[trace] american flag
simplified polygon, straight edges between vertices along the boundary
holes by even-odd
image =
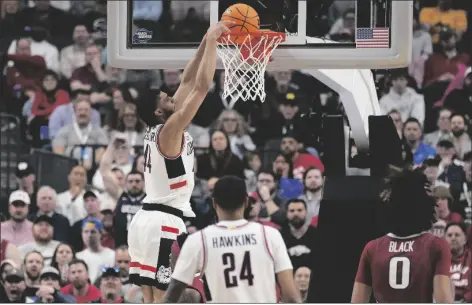
[[[389,41],[389,28],[358,28],[356,38],[356,48],[390,48]]]

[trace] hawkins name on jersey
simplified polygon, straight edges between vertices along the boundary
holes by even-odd
[[[195,217],[190,205],[190,199],[194,186],[194,154],[193,139],[187,131],[184,132],[182,143],[182,149],[179,155],[174,157],[166,157],[159,151],[159,140],[158,135],[163,124],[152,127],[147,127],[144,137],[144,171],[146,196],[143,201],[145,203],[155,203],[164,204],[182,210],[185,217]]]

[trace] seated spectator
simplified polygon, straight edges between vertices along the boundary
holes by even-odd
[[[460,53],[457,49],[457,37],[451,31],[445,30],[440,33],[438,51],[433,53],[425,63],[424,86],[430,85],[436,82],[446,82],[448,83],[455,78],[455,76],[458,72],[458,64],[462,64],[467,65],[469,62],[469,56],[465,53]]]
[[[39,55],[33,55],[31,48],[32,41],[28,38],[21,38],[16,41],[16,51],[8,55],[7,59],[11,62],[6,71],[7,83],[10,90],[18,88],[24,93],[28,90],[35,90],[37,86],[41,86],[43,75],[46,70],[46,64],[44,58]]]
[[[51,44],[46,40],[47,32],[43,24],[37,23],[37,24],[27,28],[27,33],[29,40],[30,38],[31,55],[37,55],[43,57],[46,64],[47,68],[59,73],[59,53],[57,47]],[[15,39],[10,45],[8,50],[8,54],[16,54],[17,41]]]
[[[115,265],[119,268],[119,272],[122,285],[122,293],[125,297],[127,295],[132,285],[129,281],[129,273],[130,263],[131,259],[129,255],[128,247],[123,245],[115,249],[115,261],[116,261]]]
[[[58,194],[56,212],[61,214],[68,218],[70,224],[74,224],[78,220],[84,218],[87,214],[85,208],[84,210],[83,196],[85,193],[85,186],[87,182],[86,169],[82,166],[79,165],[72,168],[68,176],[69,188],[67,191]]]
[[[72,45],[68,46],[61,50],[60,55],[60,73],[68,79],[71,78],[72,74],[76,69],[85,65],[85,50],[90,38],[90,34],[85,26],[81,24],[77,24],[74,29],[73,36],[74,43]]]
[[[300,199],[292,199],[287,202],[287,213],[288,225],[283,226],[280,231],[286,246],[294,268],[295,269],[302,266],[310,266],[309,268],[313,265],[312,258],[312,253],[316,247],[316,239],[317,229],[312,226],[306,224],[307,213],[306,208],[306,203]]]
[[[29,195],[24,191],[18,190],[11,193],[9,199],[9,208],[8,208],[11,219],[1,223],[1,237],[6,240],[17,246],[23,245],[33,241],[34,240],[32,232],[33,223],[28,220],[27,218],[30,201]]]
[[[120,109],[124,106],[128,104],[135,103],[130,91],[130,88],[124,87],[119,87],[112,89],[112,109],[107,113],[106,118],[105,128],[111,132],[118,129],[118,124],[120,119],[119,116]],[[121,129],[124,130],[123,126]],[[133,128],[134,129],[135,125]]]
[[[101,243],[103,246],[113,250],[115,249],[116,242],[115,241],[115,234],[114,217],[114,213],[112,210],[108,209],[102,209],[101,212],[101,220],[103,225],[103,229],[102,234]]]
[[[144,134],[145,124],[138,117],[137,109],[136,105],[130,103],[126,103],[120,107],[118,114],[118,120],[116,128],[114,132],[120,132],[125,134],[128,140],[127,142],[129,146],[131,155],[135,157],[135,151],[134,147],[142,144],[144,140]],[[112,133],[111,138],[113,136],[113,131]]]
[[[461,216],[457,213],[450,210],[453,205],[453,199],[450,192],[448,188],[443,186],[436,186],[433,190],[433,195],[436,201],[435,212],[436,217],[438,220],[442,220],[446,222],[446,224],[453,222],[462,222],[463,220]]]
[[[452,141],[454,145],[457,157],[460,159],[462,159],[465,153],[472,151],[472,141],[470,136],[466,133],[467,129],[466,121],[464,116],[460,114],[453,114],[451,117],[451,129],[453,136]]]
[[[303,184],[304,188],[302,196],[297,197],[302,200],[306,203],[307,211],[307,215],[306,220],[307,224],[311,224],[313,217],[318,216],[322,197],[322,193],[324,180],[323,173],[317,168],[308,168],[303,177]]]
[[[32,250],[34,251],[29,252],[24,256],[23,265],[25,272],[25,280],[26,288],[23,295],[34,295],[36,291],[39,284],[39,278],[41,271],[45,266],[44,262],[44,258],[40,252],[36,250]]]
[[[45,267],[41,272],[39,279],[40,279],[40,285],[37,290],[36,295],[28,298],[25,300],[29,303],[50,303],[48,302],[57,303],[76,303],[75,298],[71,296],[62,294],[60,291],[60,277],[59,272],[56,268],[52,267]]]
[[[253,152],[249,152],[247,153],[246,153],[243,160],[245,165],[244,173],[245,177],[246,185],[248,192],[255,192],[257,179],[256,177],[259,172],[261,168],[262,164],[261,160],[258,154]]]
[[[462,223],[456,222],[452,222],[447,225],[445,233],[445,239],[449,244],[452,256],[451,267],[451,279],[454,286],[455,296],[455,303],[469,303],[472,299],[472,289],[469,283],[472,266],[470,256],[470,250],[466,245],[467,239],[466,226]]]
[[[226,133],[220,130],[216,130],[211,133],[211,142],[209,152],[199,156],[197,156],[196,173],[197,178],[208,179],[211,177],[221,177],[225,175],[232,175],[244,178],[244,166],[241,160],[231,152],[229,138]]]
[[[36,177],[34,169],[29,162],[22,161],[17,164],[16,171],[15,176],[16,174],[16,181],[18,185],[20,190],[24,191],[28,194],[30,198],[29,211],[31,213],[37,213],[38,209],[36,201],[37,197],[37,192]]]
[[[84,220],[88,218],[95,218],[99,219],[101,217],[100,212],[100,201],[98,197],[92,190],[87,190],[83,195],[83,202],[86,213],[85,217],[76,221],[72,226],[72,230],[69,241],[72,247],[78,251],[84,250],[84,245],[82,237],[82,229]]]
[[[73,248],[69,244],[65,243],[60,243],[57,247],[55,252],[54,252],[50,266],[56,268],[59,272],[60,276],[60,280],[61,288],[69,283],[68,274],[69,264],[72,260],[76,258],[76,254]]]
[[[354,37],[355,30],[356,26],[356,11],[354,8],[350,8],[345,11],[344,12],[342,17],[335,21],[335,22],[332,26],[328,34],[328,38],[333,35],[340,34],[347,34],[353,37]]]
[[[161,70],[161,71],[163,78],[163,83],[161,87],[160,86],[160,90],[166,93],[170,96],[173,96],[177,90],[180,84],[181,76],[181,71],[179,70],[165,69],[166,70]]]
[[[77,258],[85,261],[88,267],[89,279],[94,282],[99,275],[101,270],[101,267],[105,265],[112,266],[115,262],[115,252],[112,250],[101,245],[101,238],[103,229],[103,225],[99,219],[93,218],[86,218],[82,224],[82,237],[85,249],[76,254]]]
[[[382,113],[386,114],[395,109],[400,112],[403,123],[409,118],[412,117],[416,119],[423,125],[425,117],[425,105],[423,96],[418,94],[414,89],[408,87],[408,79],[407,81],[408,72],[404,69],[397,69],[392,72],[391,76],[392,84],[389,93],[383,96],[379,101]]]
[[[82,88],[85,85],[91,86],[92,92],[102,92],[108,88],[107,76],[104,70],[105,67],[102,64],[100,47],[95,44],[90,44],[86,48],[85,63],[86,64],[74,70],[70,79],[71,90]],[[96,101],[99,103],[108,102],[109,98]]]
[[[6,299],[1,300],[4,302],[11,303],[21,303],[21,297],[26,287],[25,284],[23,271],[15,268],[10,273],[6,275],[3,281],[3,285]]]
[[[33,235],[34,241],[20,246],[19,250],[22,257],[25,257],[25,254],[34,250],[38,251],[43,255],[46,265],[50,265],[53,255],[59,243],[59,242],[53,239],[54,229],[53,225],[54,223],[52,218],[46,215],[42,215],[35,219],[33,227]]]
[[[439,117],[437,123],[438,128],[436,131],[429,133],[424,136],[424,143],[433,147],[435,147],[439,141],[444,139],[451,140],[452,136],[451,127],[451,110],[444,108],[439,111]]]
[[[235,155],[241,159],[243,159],[243,155],[248,151],[254,151],[256,147],[251,138],[249,134],[249,127],[240,114],[234,110],[224,110],[220,115],[215,124],[215,129],[219,130],[223,130],[228,136],[230,140],[230,146],[231,150]]]
[[[413,77],[417,84],[422,85],[424,78],[424,65],[426,61],[432,53],[433,51],[432,39],[431,36],[418,21],[418,16],[414,13],[413,22],[413,32],[412,53],[412,57],[411,61],[409,65],[409,74]]]
[[[69,221],[66,217],[61,214],[56,213],[55,211],[57,204],[57,194],[55,190],[48,186],[43,186],[38,190],[37,197],[37,203],[39,208],[38,212],[34,214],[30,214],[29,219],[34,222],[36,219],[42,215],[46,215],[52,218],[52,220],[54,231],[53,239],[62,242],[67,241],[69,237],[70,226]]]
[[[20,254],[18,248],[12,243],[4,239],[1,239],[0,260],[1,263],[5,260],[12,262],[18,266],[22,265],[21,264]]]
[[[303,186],[299,179],[294,179],[293,174],[293,164],[289,157],[283,154],[284,153],[280,153],[275,159],[272,164],[274,174],[276,178],[277,183],[280,196],[285,199],[289,199],[294,198],[300,196],[303,190]]]
[[[472,152],[470,152],[465,154],[463,161],[464,163],[465,181],[463,184],[460,192],[458,205],[465,208],[465,217],[469,223],[472,219],[472,208],[471,210],[472,202]]]
[[[437,186],[438,182],[437,183],[440,161],[441,163],[440,157],[436,157],[434,158],[426,159],[422,164],[423,168],[423,172],[425,175],[429,183],[433,186]]]
[[[404,138],[410,149],[413,156],[413,162],[418,165],[422,163],[425,159],[436,156],[436,152],[434,148],[430,146],[425,144],[422,140],[422,128],[420,123],[417,119],[413,118],[408,118],[404,124]]]
[[[7,260],[2,260],[0,263],[0,283],[2,286],[3,288],[4,281],[6,276],[12,272],[16,267],[17,266],[22,264],[20,263],[17,264],[17,263],[11,260]],[[2,291],[2,289],[0,289],[0,294]]]
[[[71,102],[66,105],[62,105],[56,108],[51,115],[49,119],[49,136],[52,140],[57,134],[59,130],[66,126],[73,124],[75,120],[75,106],[78,101],[85,100],[90,100],[90,91],[80,89],[72,91]],[[98,111],[92,108],[91,121],[92,125],[99,127],[101,126],[101,120],[100,115]]]
[[[101,276],[98,280],[101,293],[102,293],[102,297],[92,302],[93,303],[127,303],[122,293],[122,283],[120,279],[120,273],[118,267],[103,267]]]
[[[42,85],[35,92],[30,115],[28,118],[29,130],[33,138],[33,147],[40,147],[43,143],[40,132],[40,128],[43,126],[48,126],[50,117],[52,113],[58,106],[67,104],[69,101],[69,96],[67,92],[58,88],[58,83],[59,79],[57,74],[51,70],[47,70],[42,81]]]
[[[465,178],[463,163],[457,159],[455,148],[451,142],[447,140],[443,140],[438,142],[436,150],[441,160],[438,169],[438,179],[448,183],[454,198],[458,198],[462,188]]]
[[[297,137],[293,134],[290,133],[283,136],[280,146],[280,150],[288,157],[292,160],[293,164],[293,177],[302,181],[304,172],[310,167],[314,167],[319,168],[324,173],[324,166],[319,158],[313,155],[299,152],[300,148],[300,144],[296,138]]]
[[[71,283],[60,290],[64,294],[72,296],[77,300],[77,303],[88,303],[93,301],[101,297],[101,293],[99,289],[90,283],[87,264],[83,260],[79,259],[75,259],[70,262],[69,267],[69,279]]]
[[[249,221],[257,222],[266,226],[269,226],[274,228],[278,230],[280,230],[280,226],[275,223],[271,221],[259,218],[260,213],[262,208],[260,202],[258,205],[257,198],[254,197],[256,196],[250,194],[248,198],[248,206],[246,209],[244,213],[244,219],[248,220]]]
[[[467,29],[467,20],[466,11],[458,9],[453,9],[453,0],[438,0],[438,5],[435,7],[423,7],[420,12],[419,21],[425,26],[430,29],[433,34],[437,34],[438,30],[437,28],[445,25],[451,28],[459,39]],[[438,41],[436,36],[434,42]]]
[[[103,129],[97,127],[91,123],[91,106],[88,101],[82,100],[75,103],[75,122],[62,128],[53,140],[52,144],[54,153],[61,155],[70,156],[76,159],[81,160],[86,168],[90,169],[93,165],[92,158],[95,162],[99,162],[104,151],[104,149],[100,148],[93,150],[89,147],[76,147],[82,145],[107,145],[108,140],[106,134]],[[91,157],[94,152],[95,154],[95,158]]]
[[[295,270],[294,275],[295,284],[300,293],[302,300],[303,303],[305,303],[307,298],[308,292],[311,273],[311,272],[310,268],[304,266],[300,266]]]
[[[450,108],[453,113],[460,114],[468,118],[469,122],[472,120],[472,74],[470,68],[464,73],[466,74],[463,80],[461,87],[452,90],[445,98],[444,103],[444,107]]]

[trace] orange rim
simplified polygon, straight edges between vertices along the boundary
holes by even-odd
[[[241,31],[227,33],[223,34],[222,35],[218,41],[220,43],[226,43],[226,41],[222,41],[221,38],[226,36],[227,37],[233,36],[246,37],[260,38],[263,37],[270,37],[272,38],[279,37],[283,40],[280,41],[283,42],[286,40],[286,34],[281,32],[276,32],[268,30],[258,30],[260,31],[248,32],[239,32]]]

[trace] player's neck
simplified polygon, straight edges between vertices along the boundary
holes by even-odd
[[[218,220],[221,221],[231,221],[244,220],[244,215],[241,213],[227,214],[229,213],[222,213],[218,214]]]

